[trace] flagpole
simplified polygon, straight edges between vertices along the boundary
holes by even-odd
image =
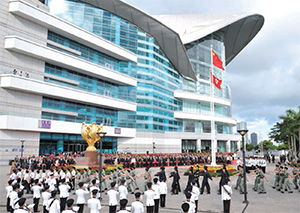
[[[215,127],[214,110],[214,104],[213,100],[214,96],[214,88],[212,80],[213,78],[213,54],[212,56],[213,51],[213,47],[211,44],[210,48],[211,47],[210,53],[211,57],[211,78],[210,85],[211,99],[210,103],[211,119],[211,166],[216,166],[216,148],[217,144],[215,137]]]

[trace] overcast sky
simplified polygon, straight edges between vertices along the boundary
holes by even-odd
[[[259,140],[268,139],[267,135],[270,129],[278,121],[278,116],[284,114],[286,110],[291,108],[296,109],[300,104],[300,1],[296,0],[287,0],[283,1],[275,0],[177,0],[124,0],[127,2],[151,15],[166,14],[220,13],[224,14],[233,13],[258,13],[264,16],[265,20],[264,26],[258,34],[232,62],[227,67],[227,74],[226,79],[231,88],[232,94],[232,105],[233,117],[239,120],[245,120],[248,124],[248,128],[250,133],[254,132],[259,133]]]

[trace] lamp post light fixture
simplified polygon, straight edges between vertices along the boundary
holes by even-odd
[[[23,157],[24,145],[25,140],[20,140],[21,144],[21,157]]]
[[[246,178],[246,174],[245,157],[245,144],[244,137],[245,135],[248,131],[246,127],[242,128],[240,128],[242,127],[238,128],[237,132],[242,136],[242,143],[243,147],[242,145],[243,161],[243,168],[244,184],[243,182],[244,186],[244,199],[243,203],[249,203],[249,201],[247,199],[247,195]]]
[[[100,137],[99,144],[100,153],[99,158],[99,186],[100,194],[102,190],[101,189],[102,170],[102,142],[103,142],[102,138],[104,138],[107,133],[105,132],[97,132],[99,133],[95,133]]]

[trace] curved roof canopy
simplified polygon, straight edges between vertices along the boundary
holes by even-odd
[[[184,44],[188,44],[192,42],[200,39],[214,32],[219,31],[225,32],[224,33],[225,57],[226,61],[226,65],[229,64],[236,55],[253,39],[263,26],[264,20],[263,16],[256,14],[189,14],[185,15],[163,15],[153,16],[163,23],[175,30],[180,35],[181,39]]]
[[[182,75],[190,78],[196,80],[196,77],[191,64],[187,55],[186,50],[178,34],[173,30],[163,24],[151,16],[136,8],[122,1],[118,0],[80,0],[82,1],[108,11],[122,18],[127,20],[140,28],[154,37],[156,41],[162,49],[166,56],[177,71]]]
[[[184,45],[200,39],[212,33],[220,30],[224,32],[224,36],[226,65],[253,39],[263,26],[264,20],[263,16],[256,14],[239,14],[223,15],[201,14],[177,15],[167,15],[155,16],[153,17],[134,7],[120,0],[80,0],[82,1],[108,11],[122,18],[127,20],[146,32],[153,36],[169,60],[177,71],[184,76],[196,80],[196,77],[185,49]]]

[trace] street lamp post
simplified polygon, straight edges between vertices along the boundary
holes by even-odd
[[[102,190],[101,189],[102,170],[102,141],[101,139],[105,137],[106,133],[107,132],[97,132],[99,133],[95,133],[100,137],[99,143],[100,145],[99,150],[100,148],[99,163],[99,186],[100,194]]]
[[[154,151],[156,147],[155,146],[155,142],[153,142],[153,155],[155,151]]]
[[[237,131],[242,137],[242,143],[243,147],[242,145],[243,161],[243,168],[244,184],[243,182],[244,186],[244,199],[243,203],[249,203],[249,201],[247,199],[247,195],[246,178],[246,174],[245,157],[245,146],[244,135],[249,131],[245,128],[240,128],[242,129],[238,129]]]
[[[20,140],[21,144],[21,157],[23,157],[24,144],[25,140]]]

